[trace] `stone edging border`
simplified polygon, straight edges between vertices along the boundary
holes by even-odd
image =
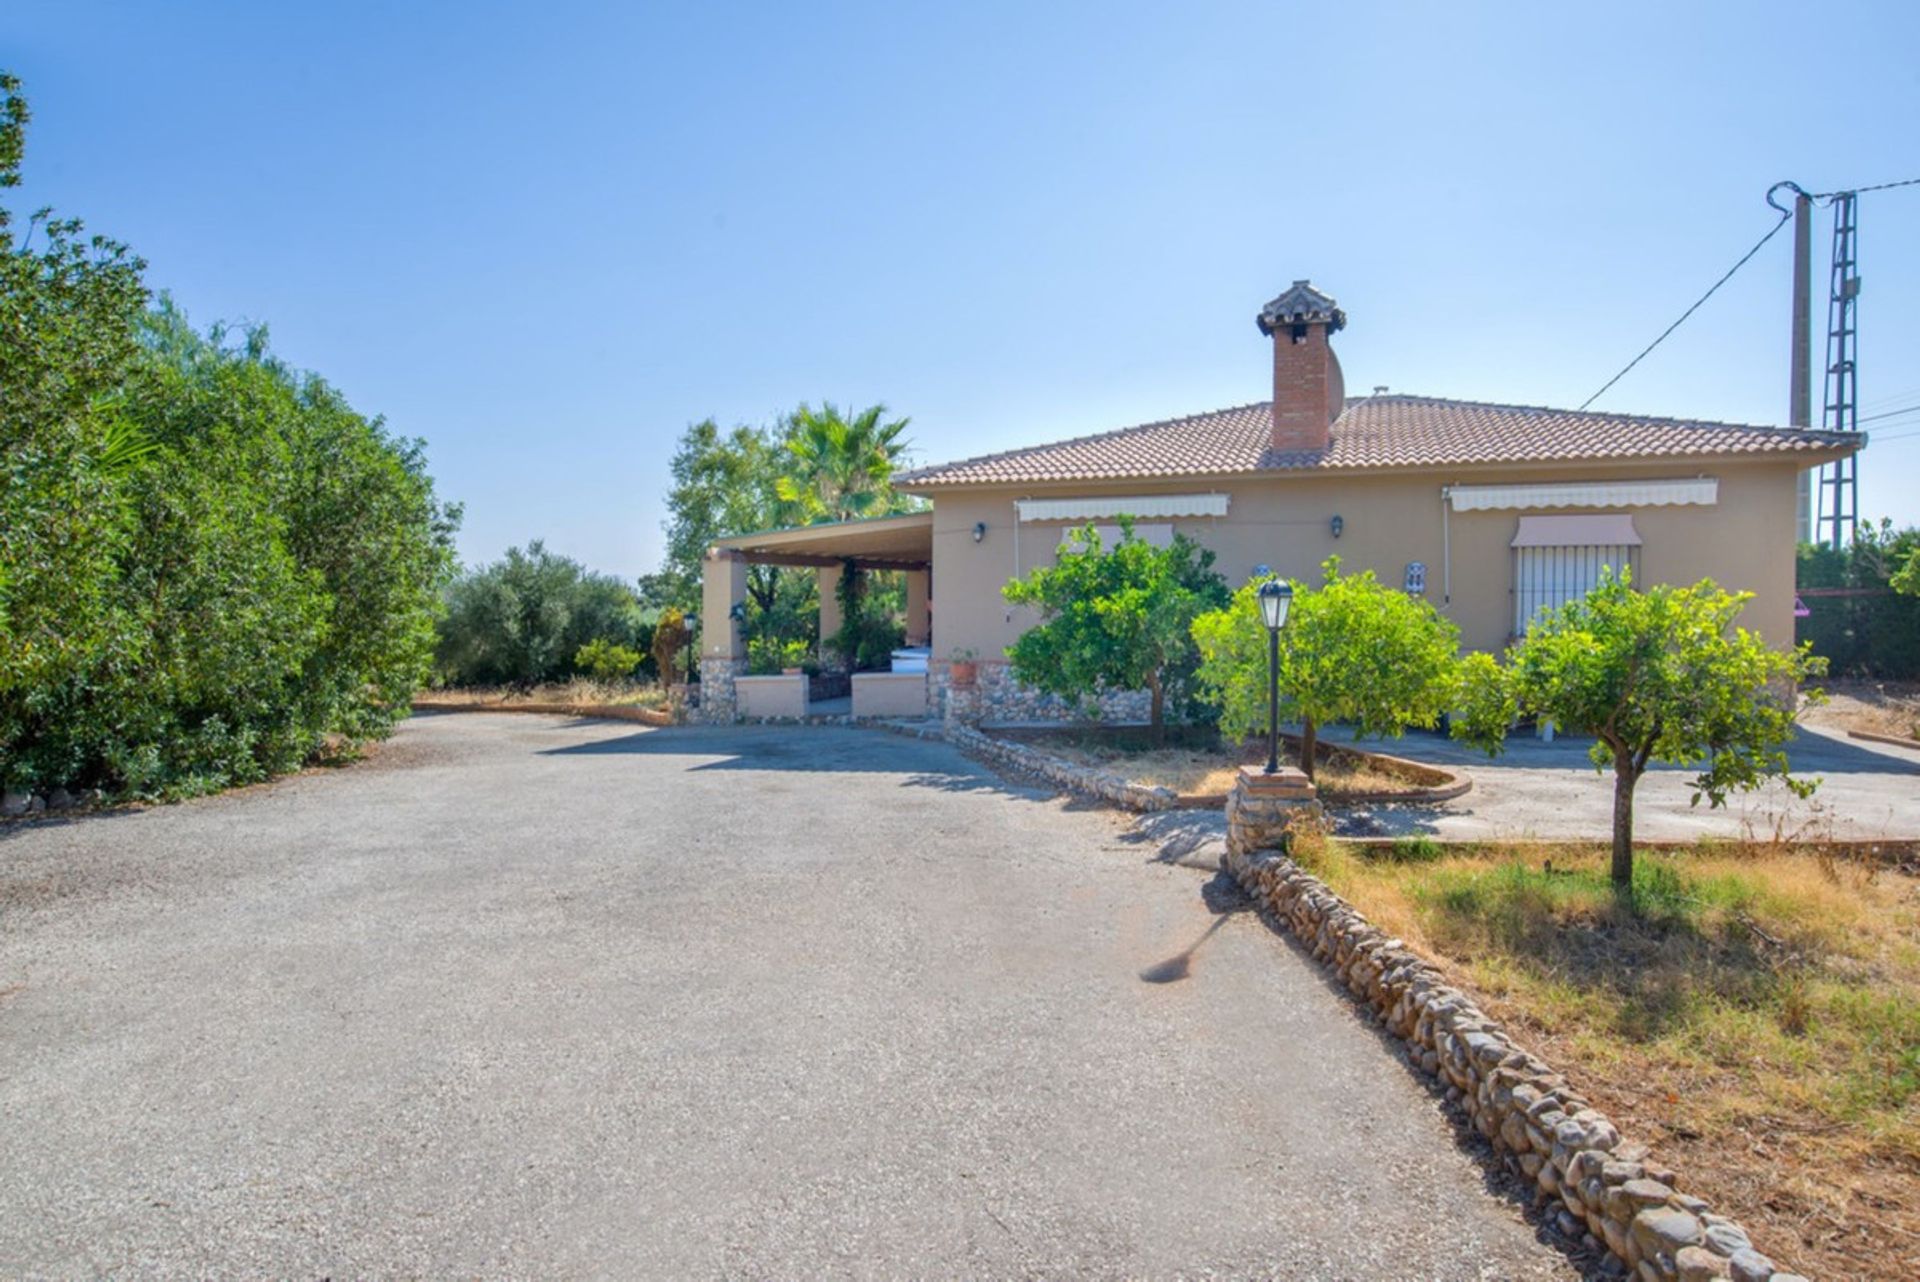
[[[1565,1078],[1516,1044],[1435,966],[1393,939],[1279,850],[1235,848],[1232,842],[1222,864],[1269,917],[1285,927],[1407,1046],[1413,1063],[1444,1086],[1447,1100],[1461,1106],[1507,1167],[1536,1187],[1538,1205],[1560,1202],[1556,1225],[1571,1236],[1585,1230],[1593,1247],[1603,1246],[1645,1282],[1692,1282],[1727,1277],[1737,1282],[1805,1282],[1753,1248],[1746,1232],[1727,1217],[1713,1214],[1705,1200],[1679,1192],[1674,1172],[1651,1161],[1644,1145],[1623,1141],[1613,1123],[1569,1087]]]
[[[1903,737],[1875,732],[1855,730],[1848,730],[1847,734],[1851,738],[1920,750],[1920,739]]]
[[[968,755],[1015,768],[1082,795],[1142,814],[1174,809],[1211,809],[1225,805],[1227,794],[1181,794],[1163,786],[1142,784],[1110,772],[1067,761],[1025,744],[1004,739],[956,722],[948,725],[944,733],[921,737],[944,737]],[[1336,804],[1377,804],[1389,802],[1441,802],[1463,795],[1472,788],[1471,780],[1455,775],[1455,783],[1425,788],[1341,796]],[[1340,750],[1363,756],[1378,757],[1413,769],[1451,773],[1419,762],[1407,761],[1340,744]]]
[[[1140,813],[1152,813],[1175,808],[1180,796],[1169,788],[1141,784],[1104,771],[1078,765],[1015,742],[995,737],[960,723],[950,723],[941,736],[967,755],[1038,777],[1074,793]]]
[[[674,725],[671,711],[620,705],[575,704],[560,702],[528,703],[509,705],[493,705],[417,699],[411,702],[411,710],[422,712],[495,712],[577,716],[629,721],[656,726]]]

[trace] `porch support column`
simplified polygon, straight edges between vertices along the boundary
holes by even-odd
[[[834,638],[838,635],[843,623],[842,612],[839,599],[839,588],[844,570],[841,564],[817,567],[816,573],[819,602],[819,655],[824,669],[837,666],[830,658]]]
[[[733,606],[746,600],[748,562],[740,552],[731,549],[711,548],[702,561],[701,714],[703,720],[729,722],[735,718],[737,709],[734,680],[745,671],[745,650],[740,621],[733,617]]]
[[[922,646],[930,644],[930,616],[929,603],[930,569],[905,570],[906,601],[904,627],[906,644],[910,646]]]

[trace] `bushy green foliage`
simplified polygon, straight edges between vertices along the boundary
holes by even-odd
[[[1211,569],[1215,554],[1180,534],[1166,548],[1138,539],[1130,521],[1123,519],[1121,538],[1111,549],[1103,548],[1098,530],[1090,525],[1071,536],[1076,546],[1063,548],[1054,566],[1043,566],[1007,584],[1002,593],[1010,603],[1038,609],[1042,621],[1022,635],[1008,651],[1013,673],[1024,684],[1072,699],[1090,698],[1102,690],[1149,690],[1151,723],[1157,735],[1163,726],[1167,699],[1183,700],[1190,686],[1196,655],[1191,629],[1196,617],[1227,600],[1226,583]]]
[[[652,638],[636,593],[618,578],[588,571],[576,561],[550,551],[537,539],[523,549],[511,547],[501,561],[464,572],[450,586],[435,659],[435,677],[442,685],[509,685],[525,688],[545,682],[563,680],[581,671],[578,656],[590,642],[604,641],[646,654]]]
[[[1828,660],[1834,675],[1897,679],[1920,679],[1920,528],[1895,529],[1889,521],[1859,523],[1853,541],[1840,550],[1823,545],[1803,545],[1799,550],[1798,587],[1851,589],[1856,595],[1824,596],[1801,593],[1810,615],[1796,621],[1796,637]]]
[[[1897,592],[1911,596],[1920,596],[1920,539],[1914,539],[1913,546],[1908,549],[1904,565],[1891,576],[1889,585]]]
[[[597,638],[580,647],[574,657],[574,668],[601,681],[615,681],[630,678],[640,665],[644,657],[641,651],[603,638]]]
[[[355,740],[384,733],[424,675],[457,512],[436,501],[419,443],[396,440],[315,377],[294,372],[269,354],[264,329],[249,330],[234,347],[221,329],[203,338],[167,303],[149,314],[139,261],[109,240],[84,238],[78,222],[36,218],[39,245],[16,242],[0,210],[0,698],[0,776],[11,786],[95,785],[139,795],[184,794],[265,777],[303,764],[330,735]],[[25,110],[12,80],[0,80],[0,180],[14,177]]]
[[[1725,592],[1707,579],[1691,587],[1658,585],[1644,592],[1633,588],[1629,575],[1607,573],[1590,594],[1541,616],[1510,652],[1507,665],[1479,664],[1471,672],[1466,714],[1454,722],[1454,733],[1497,752],[1513,714],[1550,719],[1562,729],[1596,738],[1591,754],[1596,770],[1613,769],[1615,780],[1612,880],[1623,889],[1633,884],[1632,801],[1634,788],[1650,764],[1658,762],[1698,767],[1693,801],[1722,806],[1729,794],[1778,779],[1799,796],[1809,796],[1818,782],[1790,777],[1784,746],[1793,736],[1794,692],[1799,683],[1824,671],[1825,663],[1803,646],[1789,653],[1769,649],[1760,637],[1735,624],[1750,595]]]
[[[847,560],[836,585],[836,598],[842,623],[833,637],[826,639],[827,659],[837,659],[840,666],[849,671],[876,671],[889,669],[893,651],[904,643],[904,626],[901,616],[904,606],[904,585],[898,574],[860,570]]]
[[[1316,727],[1335,722],[1350,723],[1358,734],[1397,737],[1408,727],[1431,726],[1447,711],[1458,687],[1458,628],[1423,599],[1380,583],[1371,570],[1357,575],[1340,574],[1338,557],[1324,563],[1320,587],[1296,584],[1288,621],[1280,633],[1279,688],[1282,718],[1303,723],[1302,769],[1314,774]],[[1208,696],[1220,705],[1222,732],[1239,739],[1268,728],[1268,634],[1257,602],[1258,581],[1239,589],[1227,607],[1202,616],[1192,623],[1201,656],[1197,679]]]
[[[748,641],[748,673],[754,675],[767,675],[778,674],[789,668],[803,669],[815,665],[811,648],[807,642],[798,639],[783,641],[777,638],[753,638]]]

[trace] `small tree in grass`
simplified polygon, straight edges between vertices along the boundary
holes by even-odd
[[[1283,716],[1299,718],[1303,725],[1301,768],[1312,778],[1316,769],[1317,726],[1337,721],[1351,724],[1360,735],[1398,736],[1407,726],[1432,726],[1447,709],[1458,685],[1458,629],[1423,599],[1382,584],[1371,571],[1356,575],[1341,575],[1337,557],[1323,564],[1324,583],[1317,589],[1297,585],[1287,624],[1280,634],[1279,691]],[[1197,674],[1203,693],[1222,707],[1222,731],[1241,739],[1267,728],[1268,638],[1257,600],[1260,580],[1243,586],[1227,608],[1198,617],[1192,628],[1202,657]]]
[[[1162,737],[1168,693],[1183,694],[1195,655],[1190,630],[1195,616],[1226,601],[1226,584],[1211,568],[1215,554],[1180,534],[1165,548],[1138,539],[1129,520],[1122,518],[1120,542],[1106,550],[1095,527],[1087,526],[1071,536],[1078,547],[1063,549],[1056,563],[1008,583],[1002,592],[1008,602],[1037,608],[1043,621],[1022,635],[1008,651],[1014,676],[1027,685],[1070,698],[1082,698],[1102,687],[1118,690],[1146,689],[1150,695],[1150,720],[1156,740]]]
[[[1793,735],[1795,686],[1826,668],[1807,647],[1785,652],[1769,649],[1760,637],[1734,624],[1751,594],[1725,592],[1708,579],[1690,587],[1657,586],[1645,592],[1632,588],[1629,574],[1607,574],[1589,595],[1539,617],[1503,667],[1483,657],[1468,669],[1456,734],[1496,752],[1514,715],[1546,717],[1565,730],[1596,737],[1591,756],[1597,770],[1613,768],[1614,788],[1611,880],[1623,892],[1632,885],[1633,790],[1653,762],[1699,766],[1692,802],[1721,806],[1732,791],[1753,789],[1777,777],[1798,797],[1809,796],[1819,781],[1791,778],[1783,746]]]

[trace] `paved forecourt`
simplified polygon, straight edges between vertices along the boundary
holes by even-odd
[[[1203,896],[1207,874],[1161,863],[1117,816],[1010,787],[941,744],[839,729],[670,729],[530,716],[458,714],[415,718],[368,762],[181,806],[0,829],[0,1273],[823,1275],[1187,1275],[1386,1278],[1571,1277],[1575,1273],[1488,1184],[1432,1100],[1310,963],[1228,898]]]

